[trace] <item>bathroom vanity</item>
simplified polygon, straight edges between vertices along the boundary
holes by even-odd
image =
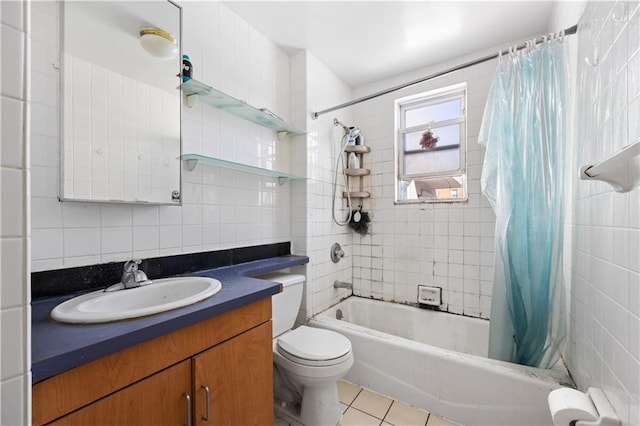
[[[272,331],[271,318],[271,296],[280,291],[280,284],[249,277],[269,271],[307,263],[309,258],[298,256],[275,257],[197,273],[219,279],[223,284],[222,291],[209,299],[180,309],[134,320],[92,325],[73,325],[56,323],[48,320],[48,313],[63,297],[33,303],[33,424],[107,424],[111,425],[168,424],[225,424],[260,425],[273,423]]]
[[[271,424],[273,413],[271,393],[272,386],[271,311],[270,297],[258,301],[210,319],[82,365],[34,385],[33,390],[33,424],[96,424],[126,425],[141,424],[188,424],[187,419],[191,414],[195,425],[209,417],[214,424]],[[211,403],[207,407],[207,395]]]

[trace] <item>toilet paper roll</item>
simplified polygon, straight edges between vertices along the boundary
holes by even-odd
[[[562,388],[552,391],[548,396],[548,402],[553,421],[556,426],[568,426],[574,421],[594,421],[598,419],[598,413],[590,397],[587,395],[577,390],[569,388]]]

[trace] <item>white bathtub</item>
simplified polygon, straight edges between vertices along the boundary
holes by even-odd
[[[561,361],[553,370],[536,369],[486,358],[489,327],[488,321],[403,305],[355,297],[351,297],[311,319],[309,325],[334,330],[348,337],[352,341],[355,363],[345,378],[352,382],[466,425],[553,425],[547,403],[547,396],[550,391],[561,386],[574,386]],[[342,311],[343,320],[336,320],[337,309]]]

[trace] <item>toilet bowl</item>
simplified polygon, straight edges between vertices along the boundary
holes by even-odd
[[[336,425],[340,420],[342,414],[337,392],[337,381],[346,375],[353,364],[353,355],[350,341],[345,336],[333,331],[303,326],[292,329],[301,304],[304,279],[304,275],[275,272],[259,276],[255,278],[281,283],[284,291],[272,297],[273,329],[274,393],[278,400],[300,407],[299,421],[306,426],[317,426]]]
[[[285,386],[295,386],[294,394],[302,395],[300,403],[300,420],[305,426],[326,425],[335,425],[341,419],[341,407],[339,403],[337,391],[337,381],[347,373],[353,364],[353,357],[350,341],[345,337],[337,333],[327,330],[302,326],[287,332],[274,339],[273,359],[280,375],[285,376],[283,382]]]

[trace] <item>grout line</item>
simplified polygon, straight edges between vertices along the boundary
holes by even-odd
[[[354,409],[352,410],[358,411],[368,416],[380,421],[379,425],[381,425],[383,421],[384,420],[382,420],[370,413],[357,408],[352,406],[349,406],[349,408]]]
[[[387,410],[383,416],[382,419],[383,423],[384,422],[386,417],[388,414],[391,408],[396,401],[397,400],[392,400],[392,402],[389,406]]]
[[[394,399],[389,398],[392,402],[382,418],[381,419],[374,415],[366,411],[357,408],[352,405],[364,389],[362,386],[356,385],[359,389],[356,395],[353,399],[350,404],[344,404],[347,405],[347,410],[344,411],[346,412],[349,408],[353,408],[355,410],[368,415],[380,421],[380,425],[386,421],[386,418],[391,408],[396,401],[403,403],[402,402]],[[427,418],[425,422],[424,426],[428,426],[430,417],[434,414],[431,412],[427,412]],[[386,422],[390,424],[392,423]]]
[[[350,407],[351,405],[351,403],[352,405],[361,393],[362,393],[363,389],[362,387],[359,387],[360,390],[358,392],[351,402]]]

